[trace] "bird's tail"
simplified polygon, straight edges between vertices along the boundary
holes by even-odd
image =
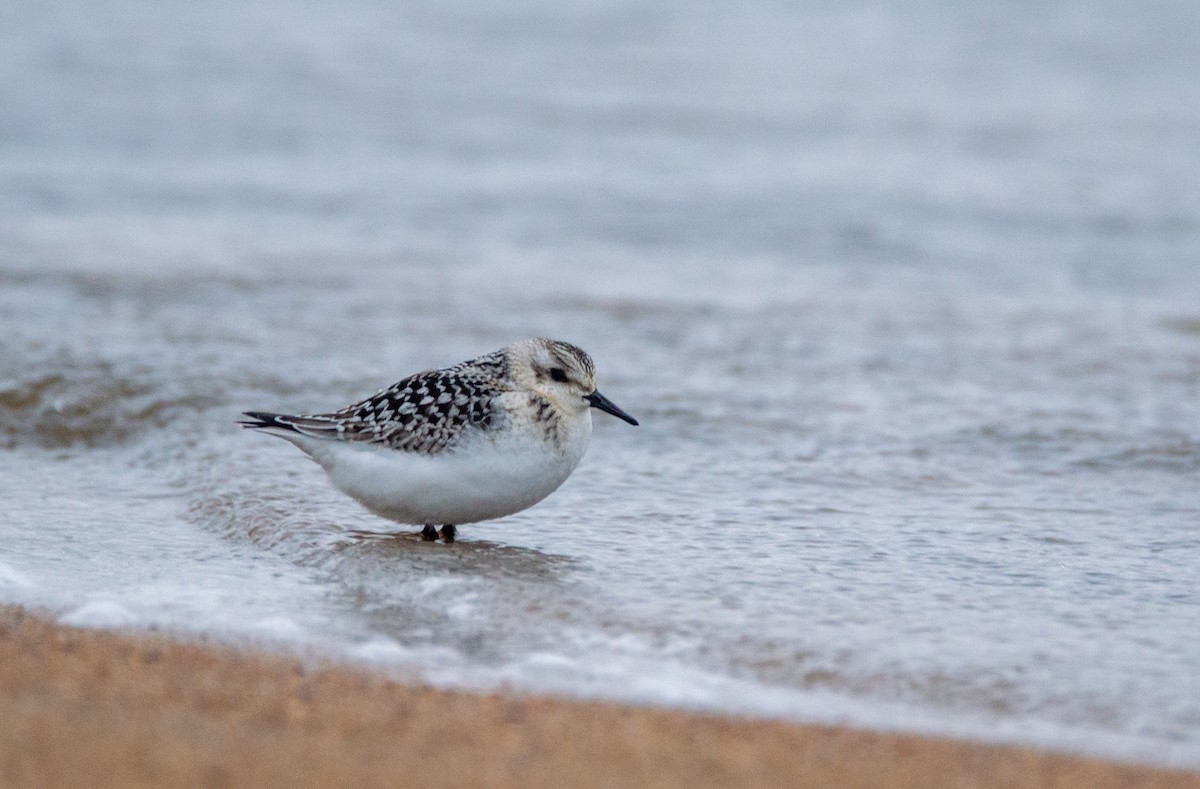
[[[245,420],[239,420],[238,424],[245,428],[252,429],[272,429],[284,431],[299,432],[292,422],[296,417],[287,415],[262,412],[242,412],[245,416],[250,418]]]

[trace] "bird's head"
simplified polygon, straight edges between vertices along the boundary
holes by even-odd
[[[638,425],[637,421],[598,392],[596,388],[594,363],[589,355],[579,347],[569,343],[543,338],[533,338],[514,343],[506,348],[511,376],[516,383],[533,390],[567,413],[580,414],[592,406],[611,414],[633,425]]]

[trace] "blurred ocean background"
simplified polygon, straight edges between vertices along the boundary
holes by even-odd
[[[606,2],[48,2],[0,6],[0,600],[48,607],[72,624],[145,627],[315,649],[444,686],[517,689],[1027,743],[1173,764],[1200,765],[1200,13],[1195,2]],[[602,391],[643,422],[637,429],[599,415],[591,451],[576,474],[546,503],[507,519],[465,527],[456,546],[421,544],[360,509],[289,445],[235,428],[241,409],[331,411],[414,371],[456,362],[535,333],[577,342],[596,357]]]

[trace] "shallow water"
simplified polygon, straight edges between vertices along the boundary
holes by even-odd
[[[169,628],[316,647],[445,685],[526,689],[1027,742],[1200,766],[1200,179],[1197,20],[1190,4],[1165,4],[1153,14],[1062,3],[1022,18],[978,5],[707,9],[662,2],[643,7],[490,5],[487,9],[359,3],[337,9],[189,4],[147,15],[130,5],[12,8],[0,33],[0,171],[0,597],[52,607],[71,623]],[[241,409],[332,410],[414,370],[453,362],[536,333],[576,341],[595,356],[604,393],[643,422],[637,429],[598,414],[593,445],[578,472],[546,503],[507,519],[463,528],[458,545],[425,545],[357,508],[291,446],[234,427]]]

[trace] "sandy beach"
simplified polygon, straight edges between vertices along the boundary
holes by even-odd
[[[332,787],[778,786],[847,787],[1200,787],[1200,775],[1005,747],[847,729],[739,719],[589,702],[446,691],[398,683],[355,667],[311,664],[295,657],[139,635],[70,628],[20,608],[2,607],[0,617],[0,783],[6,787]]]
[[[709,786],[1195,786],[1200,764],[1200,144],[1200,6],[1193,0],[1136,3],[786,2],[486,3],[109,0],[100,3],[8,2],[0,19],[0,558],[0,786]],[[403,380],[540,335],[575,344],[592,359],[597,387],[640,425],[594,410],[588,449],[562,484],[534,508],[460,527],[456,544],[418,540],[418,527],[376,517],[289,442],[237,426],[245,412],[332,413]],[[439,431],[388,405],[364,411],[388,427],[352,434],[415,447],[436,433],[439,459],[335,475],[356,490],[413,483],[414,497],[378,495],[377,511],[414,507],[420,499],[530,501],[562,476],[563,426],[531,430],[511,458],[480,462],[475,450],[537,426],[495,407],[520,395],[456,405],[462,384],[422,405],[483,432]]]

